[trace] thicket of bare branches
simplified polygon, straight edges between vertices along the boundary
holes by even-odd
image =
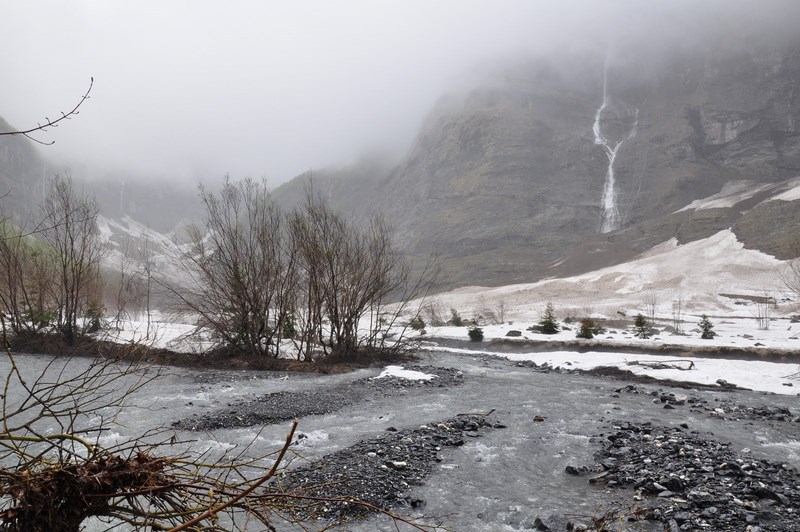
[[[10,329],[15,333],[56,332],[70,345],[85,330],[84,326],[99,316],[101,303],[100,262],[104,252],[96,223],[99,207],[93,198],[76,194],[69,175],[58,175],[49,180],[47,193],[43,202],[39,219],[28,226],[18,227],[8,220],[3,220],[0,247],[0,300],[8,317]]]
[[[310,360],[317,358],[348,359],[367,352],[388,351],[399,348],[402,333],[394,337],[390,331],[406,308],[403,303],[423,293],[431,281],[429,272],[413,284],[410,279],[410,267],[394,246],[392,229],[383,218],[372,216],[366,225],[359,225],[333,210],[321,196],[308,188],[305,205],[288,214],[283,213],[271,198],[264,183],[247,179],[237,183],[227,180],[218,196],[201,188],[200,195],[206,211],[205,227],[191,229],[189,248],[180,261],[191,284],[189,288],[166,285],[187,310],[200,316],[199,326],[214,332],[222,347],[246,354],[278,356],[282,340],[291,339],[299,358]]]
[[[285,218],[269,194],[265,183],[249,179],[236,183],[226,180],[218,196],[201,187],[200,196],[206,211],[205,229],[191,228],[189,232],[189,250],[180,258],[190,286],[180,288],[168,285],[168,289],[181,301],[183,309],[196,313],[200,318],[198,325],[213,331],[224,346],[237,352],[261,355],[278,355],[275,346],[279,344],[284,329],[277,324],[283,324],[291,309],[291,295],[295,280],[295,253],[284,229]]]
[[[797,297],[800,297],[800,257],[787,261],[783,268],[779,273],[780,279],[785,288]]]
[[[291,215],[290,227],[293,245],[297,248],[299,267],[296,294],[299,339],[304,357],[310,360],[315,349],[322,351],[322,356],[343,359],[354,357],[360,352],[389,351],[400,348],[401,333],[394,337],[390,331],[404,312],[407,301],[425,293],[432,279],[428,269],[416,283],[411,281],[409,264],[396,249],[391,226],[380,216],[373,214],[365,225],[360,226],[332,209],[322,196],[309,187],[306,192],[306,203]]]

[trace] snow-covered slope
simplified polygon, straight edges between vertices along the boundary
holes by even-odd
[[[168,234],[161,233],[127,216],[120,220],[116,220],[100,215],[97,222],[101,237],[107,245],[107,252],[104,258],[104,266],[113,271],[120,271],[123,267],[130,271],[143,270],[145,266],[145,257],[149,257],[152,273],[163,278],[179,282],[183,280],[177,262],[184,246],[179,243],[179,228]]]
[[[457,308],[464,317],[478,316],[484,309],[498,308],[502,302],[506,320],[523,321],[537,320],[545,303],[552,300],[563,316],[601,316],[611,318],[645,312],[646,305],[655,299],[657,316],[671,316],[673,301],[681,301],[684,312],[695,314],[751,316],[753,303],[747,297],[774,297],[778,303],[777,314],[797,311],[797,304],[788,300],[779,278],[783,262],[758,251],[745,249],[730,230],[723,230],[710,237],[681,245],[672,238],[631,261],[578,276],[545,280],[536,283],[511,285],[494,288],[468,287],[437,295],[434,299],[441,308]],[[747,296],[738,299],[730,295]]]

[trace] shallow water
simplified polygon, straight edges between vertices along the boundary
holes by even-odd
[[[615,419],[675,426],[686,422],[691,430],[714,433],[708,437],[732,443],[734,450],[749,449],[750,455],[785,462],[800,469],[800,424],[786,422],[728,421],[690,412],[686,405],[666,410],[646,395],[613,394],[626,383],[587,376],[537,373],[498,359],[430,352],[421,363],[459,368],[464,374],[464,384],[450,389],[409,390],[406,394],[384,398],[377,396],[329,415],[303,418],[298,430],[308,436],[294,449],[304,458],[313,459],[382,433],[387,427],[415,427],[423,423],[450,418],[458,414],[494,411],[491,419],[508,427],[489,431],[479,438],[466,438],[465,446],[444,450],[426,484],[410,492],[427,503],[423,510],[429,523],[442,522],[454,530],[529,530],[536,516],[552,512],[591,516],[603,512],[621,493],[589,485],[586,477],[574,477],[563,473],[567,465],[590,464],[597,445],[590,443],[590,437],[607,431]],[[347,375],[289,375],[285,380],[252,372],[203,371],[179,368],[167,370],[162,378],[149,384],[128,399],[136,406],[122,411],[115,426],[99,436],[104,445],[137,437],[148,430],[169,427],[171,423],[195,413],[204,414],[261,394],[287,390],[298,391],[333,385],[378,374],[378,370],[363,370]],[[290,423],[273,426],[218,430],[207,433],[180,432],[177,437],[194,441],[187,446],[195,452],[236,453],[248,445],[247,454],[255,457],[277,449],[283,442]],[[676,394],[701,395],[709,401],[718,398],[745,404],[785,406],[797,414],[797,397],[741,392],[673,390]],[[31,376],[42,370],[49,357],[18,355],[18,364]],[[348,530],[395,530],[394,525],[378,518],[352,526]],[[89,362],[84,359],[73,359],[68,366],[74,370]],[[7,360],[0,361],[0,374],[7,374]],[[637,385],[641,390],[656,390],[659,386]],[[533,420],[536,415],[546,418],[541,423]]]

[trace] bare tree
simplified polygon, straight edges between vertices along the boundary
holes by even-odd
[[[5,310],[9,325],[14,334],[36,333],[43,329],[49,328],[54,315],[54,304],[52,300],[53,286],[53,272],[52,263],[42,244],[12,224],[9,219],[5,219],[0,226],[0,293],[0,302]]]
[[[651,324],[655,323],[655,319],[656,311],[658,304],[658,300],[656,290],[650,289],[645,293],[644,298],[644,302],[645,306],[646,316]]]
[[[94,199],[77,195],[73,190],[70,176],[56,176],[50,180],[47,194],[41,207],[41,217],[30,231],[15,227],[6,219],[0,237],[0,265],[3,275],[0,285],[0,300],[8,313],[10,327],[15,334],[56,330],[68,344],[73,343],[85,324],[97,325],[101,313],[102,285],[99,273],[103,247],[99,237],[96,220],[99,209]]]
[[[96,291],[100,282],[99,267],[104,251],[96,221],[100,208],[94,198],[76,194],[73,188],[71,177],[67,175],[57,175],[50,180],[47,194],[42,207],[43,223],[41,234],[47,245],[55,271],[54,297],[57,308],[56,325],[64,341],[69,344],[73,343],[80,332],[79,321],[91,306],[99,307]]]
[[[269,194],[265,183],[247,179],[234,184],[227,177],[219,196],[200,187],[200,196],[206,210],[205,230],[195,227],[190,229],[190,250],[182,256],[182,264],[192,284],[188,288],[168,287],[180,299],[183,309],[200,315],[199,326],[212,330],[224,346],[242,353],[277,356],[282,333],[280,326],[290,311],[291,295],[295,274],[295,258],[293,249],[287,242],[282,213]]]
[[[301,337],[304,354],[308,359],[316,348],[321,348],[325,357],[353,357],[362,352],[399,347],[402,334],[393,338],[389,331],[404,311],[404,303],[425,292],[432,279],[432,269],[427,268],[417,282],[410,282],[410,267],[394,246],[392,228],[381,216],[372,215],[366,224],[360,226],[331,209],[325,200],[311,186],[307,189],[305,205],[292,214],[290,226],[293,244],[297,250],[299,262],[299,279],[297,285],[297,308],[301,310]]]
[[[797,297],[800,297],[800,257],[799,257],[786,261],[779,273],[779,277],[784,287]]]
[[[672,319],[674,332],[679,334],[683,332],[683,312],[684,302],[683,295],[679,290],[673,295],[672,306]]]
[[[144,296],[144,308],[146,316],[146,333],[145,337],[148,341],[151,339],[152,315],[152,289],[154,269],[154,258],[149,237],[144,239],[141,247],[139,248],[138,257],[141,266],[140,285],[140,289],[139,293]]]
[[[446,307],[440,299],[431,299],[423,304],[421,310],[425,317],[427,323],[434,327],[439,327],[445,325],[448,311]]]
[[[770,296],[766,288],[763,291],[761,296],[757,296],[754,298],[755,306],[752,311],[753,316],[755,319],[759,330],[769,330],[770,325],[771,313],[772,307],[776,306],[776,301],[774,297]]]

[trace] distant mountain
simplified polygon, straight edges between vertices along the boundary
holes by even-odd
[[[5,215],[21,220],[37,210],[45,194],[47,180],[56,173],[69,172],[77,189],[96,198],[104,214],[112,219],[120,220],[128,216],[160,232],[169,232],[182,223],[199,220],[202,215],[196,186],[189,186],[154,180],[124,172],[105,172],[100,175],[82,168],[60,168],[46,160],[46,149],[40,150],[29,140],[21,136],[0,136],[0,208]],[[0,117],[0,131],[10,131],[14,128]]]
[[[51,174],[53,170],[51,166],[45,159],[41,157],[31,141],[21,136],[0,136],[0,203],[0,208],[5,215],[23,218],[37,206],[43,197],[43,184],[47,176]],[[0,116],[0,131],[13,131],[13,127]]]
[[[390,170],[378,169],[369,180],[361,167],[319,174],[316,181],[327,188],[333,203],[346,211],[380,210],[390,215],[397,228],[401,245],[420,263],[431,253],[437,253],[442,267],[441,287],[527,282],[562,273],[577,273],[624,260],[672,237],[686,242],[729,227],[746,245],[785,259],[793,254],[790,235],[797,234],[798,200],[760,202],[800,174],[800,41],[710,46],[647,57],[640,54],[582,54],[509,63],[472,91],[442,98],[427,119],[406,158]],[[696,200],[734,190],[744,191],[747,198],[727,207],[680,210]],[[289,201],[299,186],[297,180],[275,190],[276,197]]]

